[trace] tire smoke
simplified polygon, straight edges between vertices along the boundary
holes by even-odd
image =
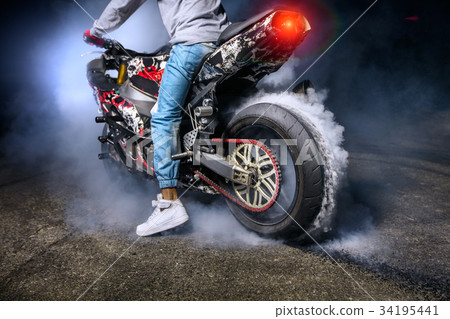
[[[307,94],[298,94],[289,92],[273,94],[262,92],[244,102],[244,108],[249,105],[259,103],[265,103],[281,105],[305,120],[312,125],[315,130],[315,138],[319,148],[325,159],[325,173],[326,177],[325,186],[325,194],[321,211],[315,220],[313,229],[321,229],[325,231],[331,230],[334,215],[336,211],[336,194],[340,187],[347,166],[348,152],[344,150],[343,145],[344,138],[343,136],[344,128],[335,121],[333,113],[325,108],[324,102],[327,96],[327,90],[316,92],[312,89],[309,89]],[[267,112],[270,114],[270,107]]]

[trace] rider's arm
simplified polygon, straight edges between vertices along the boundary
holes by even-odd
[[[108,32],[110,32],[118,28],[140,7],[146,0],[112,0],[107,6],[104,10],[99,19],[95,21],[93,26],[90,30],[90,35],[100,38],[104,36]]]

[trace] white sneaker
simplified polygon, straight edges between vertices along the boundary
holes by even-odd
[[[136,233],[139,236],[148,236],[154,234],[173,228],[182,224],[188,221],[189,217],[182,203],[179,199],[175,200],[164,200],[161,193],[157,195],[157,200],[152,201],[152,205],[155,209],[146,222],[142,224],[137,226]]]

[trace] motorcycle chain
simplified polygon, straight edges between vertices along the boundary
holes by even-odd
[[[251,207],[239,199],[198,170],[196,170],[193,172],[217,191],[226,197],[247,210],[257,213],[265,211],[269,208],[274,204],[279,192],[281,180],[281,173],[279,165],[277,161],[270,150],[264,144],[259,142],[255,140],[247,139],[226,139],[214,138],[211,142],[221,143],[219,142],[225,143],[246,144],[250,143],[256,145],[266,152],[275,168],[276,180],[276,186],[275,191],[271,199],[267,204],[260,208]]]

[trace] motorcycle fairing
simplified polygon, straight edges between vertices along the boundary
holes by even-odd
[[[193,85],[190,104],[196,106],[203,96],[207,94],[212,94],[215,89],[215,85],[206,85],[213,82],[218,84],[231,79],[232,89],[251,86],[259,81],[262,77],[279,69],[289,58],[297,46],[303,41],[310,29],[308,22],[304,17],[296,13],[301,26],[300,30],[296,30],[296,34],[288,38],[283,37],[282,31],[272,22],[282,14],[292,14],[292,12],[284,10],[274,10],[272,13],[263,15],[264,17],[254,24],[245,31],[231,38],[223,44],[207,58],[195,79]]]
[[[115,90],[111,91],[103,91],[97,88],[96,88],[99,105],[101,105],[106,114],[109,110],[104,107],[104,104],[109,104],[114,106],[124,119],[126,124],[132,129],[132,131],[139,135],[142,135],[144,130],[144,121],[140,115],[138,110],[135,105],[122,97]]]

